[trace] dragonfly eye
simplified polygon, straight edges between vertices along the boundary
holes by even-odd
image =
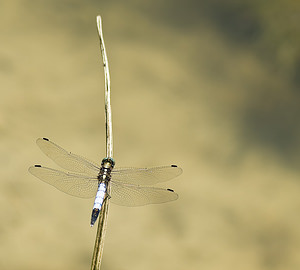
[[[107,157],[103,159],[101,163],[101,165],[107,168],[111,167],[112,168],[114,167],[115,163],[114,159],[110,157]]]

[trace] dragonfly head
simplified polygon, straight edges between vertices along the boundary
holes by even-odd
[[[101,163],[101,166],[104,166],[106,168],[110,168],[112,169],[114,167],[115,163],[114,159],[110,157],[107,157],[103,159]]]

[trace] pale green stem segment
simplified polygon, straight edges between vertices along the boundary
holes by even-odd
[[[103,37],[101,16],[97,16],[97,25],[100,42],[100,47],[104,69],[105,81],[105,115],[106,137],[106,157],[112,157],[113,153],[113,145],[112,122],[112,118],[110,98],[110,78],[109,69],[106,51]],[[103,253],[104,239],[106,231],[108,210],[109,206],[109,199],[105,198],[102,207],[98,220],[98,225],[96,237],[93,254],[92,262],[91,266],[91,270],[100,270],[101,262]],[[110,194],[110,184],[107,188],[107,193]]]

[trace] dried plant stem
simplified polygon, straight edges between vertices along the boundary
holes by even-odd
[[[105,82],[105,101],[106,133],[106,157],[112,157],[113,155],[113,143],[112,124],[112,115],[111,111],[110,94],[110,77],[109,68],[106,51],[105,46],[102,29],[102,24],[101,17],[97,15],[97,25],[100,42],[100,46],[103,64],[104,68]]]
[[[100,46],[103,64],[104,68],[105,82],[105,114],[106,136],[106,157],[112,157],[113,153],[113,146],[112,123],[112,119],[110,99],[110,78],[108,62],[105,47],[102,30],[102,24],[101,17],[97,15],[97,25],[100,42]],[[109,199],[105,199],[103,203],[99,218],[97,232],[94,248],[92,262],[91,266],[91,270],[100,270],[102,255],[103,253],[104,239],[106,231],[107,219],[109,204]],[[110,195],[110,186],[108,183],[107,192]]]

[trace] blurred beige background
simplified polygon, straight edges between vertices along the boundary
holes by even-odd
[[[185,1],[158,0],[136,1],[22,0],[0,1],[0,25],[1,33],[0,56],[0,147],[1,153],[0,210],[0,269],[18,270],[89,269],[96,230],[89,225],[93,200],[83,200],[69,196],[38,180],[26,171],[29,166],[37,163],[57,167],[43,155],[35,144],[36,137],[47,137],[68,150],[99,162],[105,155],[104,127],[103,74],[95,20],[97,13],[102,15],[111,73],[114,139],[114,156],[118,166],[152,166],[176,163],[184,168],[184,175],[164,186],[175,189],[181,196],[175,203],[134,208],[119,207],[111,204],[102,266],[103,270],[149,269],[274,270],[300,270],[300,165],[299,115],[300,111],[300,43],[299,34],[300,2],[292,0],[260,1],[189,0]]]

